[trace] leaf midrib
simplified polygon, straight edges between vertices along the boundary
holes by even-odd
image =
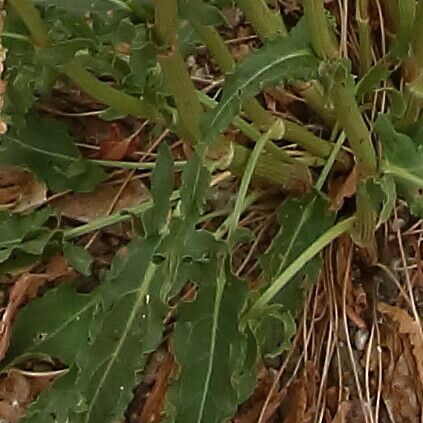
[[[279,267],[278,274],[276,277],[278,277],[280,272],[284,270],[287,260],[295,243],[299,236],[303,226],[304,222],[308,220],[309,216],[310,216],[311,210],[317,199],[316,195],[308,204],[304,212],[301,217],[300,221],[292,237],[285,254],[283,259]],[[296,257],[292,259],[295,260]]]
[[[127,324],[120,338],[105,370],[94,392],[94,394],[89,404],[84,421],[86,423],[90,422],[90,417],[95,403],[105,381],[120,352],[133,324],[139,309],[146,295],[152,279],[157,269],[157,265],[151,262],[150,263],[146,271],[137,295],[135,301],[134,305],[129,316]]]
[[[404,179],[417,185],[423,186],[423,177],[419,177],[414,174],[408,170],[402,167],[396,165],[386,161],[383,167],[383,170],[385,174],[390,174],[394,176],[399,178]]]
[[[31,151],[35,151],[35,152],[55,158],[72,162],[77,162],[75,161],[81,160],[81,157],[76,157],[64,155],[63,154],[54,152],[30,145],[27,144],[21,141],[20,140],[10,136],[7,136],[7,139],[17,144],[24,149]]]
[[[256,79],[273,67],[278,65],[283,62],[297,57],[311,55],[310,50],[306,49],[302,49],[292,53],[284,56],[261,69],[249,78],[235,90],[235,92],[223,103],[216,109],[217,111],[210,125],[213,127],[216,123],[220,116],[226,109],[226,108],[231,102],[234,97],[236,97],[238,91],[244,91],[247,86]]]

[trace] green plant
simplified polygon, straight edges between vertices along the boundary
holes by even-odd
[[[323,0],[303,0],[304,16],[289,30],[280,15],[263,0],[236,1],[263,43],[237,64],[220,33],[225,19],[213,0],[100,1],[8,0],[3,42],[8,49],[5,76],[7,84],[3,114],[10,131],[0,140],[0,164],[28,168],[54,192],[90,192],[108,175],[105,169],[151,170],[151,199],[128,210],[119,211],[77,227],[63,228],[47,206],[27,216],[0,213],[0,264],[3,273],[44,260],[60,250],[77,271],[89,278],[93,259],[72,240],[122,221],[137,220],[137,233],[123,256],[117,255],[102,282],[88,293],[80,293],[76,281],[58,286],[26,305],[16,318],[8,351],[2,362],[3,372],[29,358],[53,357],[67,369],[32,405],[22,422],[114,422],[124,414],[149,355],[157,349],[170,331],[176,366],[166,398],[165,414],[168,422],[218,423],[228,421],[255,388],[257,363],[265,357],[275,357],[288,348],[305,295],[319,276],[322,250],[341,235],[350,235],[360,247],[371,248],[377,227],[390,217],[398,193],[416,216],[423,217],[423,154],[421,138],[422,121],[407,126],[413,111],[419,113],[421,97],[421,42],[413,29],[422,19],[422,1],[404,12],[398,26],[399,36],[386,55],[372,62],[368,1],[357,2],[358,52],[355,62],[339,56],[335,19],[325,10]],[[166,142],[162,142],[155,162],[111,161],[84,158],[64,122],[42,116],[36,105],[47,102],[56,88],[72,84],[92,98],[104,120],[129,116],[169,129],[193,149],[186,161],[175,162]],[[261,259],[258,289],[250,290],[247,281],[234,275],[233,259],[239,245],[251,241],[251,234],[240,226],[241,214],[264,194],[250,188],[254,180],[260,188],[271,186],[289,195],[278,208],[277,219],[280,229]],[[303,93],[309,111],[314,111],[326,128],[319,134],[286,117],[274,116],[258,97],[267,88],[289,85]],[[196,89],[185,62],[187,51],[203,42],[224,75],[223,89],[217,101]],[[213,211],[225,220],[214,232],[199,225],[210,217],[204,210],[213,175],[224,169],[240,177],[240,186],[232,208]],[[331,207],[326,181],[335,173],[349,174],[355,166],[357,171],[356,210],[349,214]],[[401,70],[413,62],[418,70],[405,95],[397,90],[387,63],[392,59]],[[390,98],[390,109],[375,121],[365,101],[374,99],[382,83]],[[249,141],[227,133],[233,124]],[[184,297],[186,287],[191,287],[191,298]],[[375,154],[380,140],[381,154]],[[181,171],[180,183],[174,176]],[[283,148],[293,142],[296,148]]]

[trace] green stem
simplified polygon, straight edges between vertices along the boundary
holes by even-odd
[[[178,26],[178,6],[176,0],[154,0],[155,5],[154,26],[154,34],[164,49],[169,49],[173,47],[175,43]]]
[[[102,160],[90,159],[89,161],[100,166],[111,168],[115,168],[133,170],[152,170],[156,168],[156,162],[148,162],[144,163],[142,162],[130,162],[122,161],[106,160]],[[174,165],[176,169],[182,169],[186,165],[187,161],[175,161]]]
[[[103,229],[108,226],[124,222],[129,220],[145,211],[153,205],[152,200],[148,200],[134,207],[119,211],[108,216],[106,216],[93,220],[86,224],[73,228],[68,229],[64,231],[64,239],[73,239],[92,232]],[[181,197],[178,190],[171,195],[171,201],[177,201]]]
[[[414,24],[414,28],[412,32],[412,43],[413,55],[421,70],[423,70],[423,0],[418,0],[416,11],[416,15]]]
[[[310,34],[313,47],[314,50],[319,57],[324,58],[334,59],[338,57],[338,52],[332,31],[330,30],[324,6],[324,0],[303,0],[304,14]]]
[[[39,47],[48,47],[50,43],[48,31],[43,22],[38,11],[35,7],[30,1],[26,0],[8,0],[8,2],[15,10],[21,18],[25,24],[28,30],[35,45]]]
[[[354,95],[355,91],[354,83],[350,74],[346,74],[346,70],[342,67],[336,69],[333,76],[332,97],[335,107],[335,112],[341,127],[344,129],[356,159],[360,172],[362,176],[373,176],[377,174],[377,162],[376,153],[372,143],[371,134],[365,123],[358,106]]]
[[[254,30],[263,42],[267,38],[271,38],[279,35],[286,36],[288,33],[280,12],[272,12],[269,8],[265,0],[237,0],[238,5],[250,22]],[[319,85],[316,80],[312,84],[308,84],[307,91],[303,89],[304,84],[301,82],[295,84],[294,88],[298,87],[303,94],[303,97],[312,110],[316,112],[327,123],[331,126],[334,122],[333,114],[327,106],[327,102],[324,96],[320,94]]]
[[[158,61],[162,68],[165,84],[167,90],[173,98],[175,102],[179,120],[178,125],[182,136],[193,145],[197,144],[201,138],[200,123],[203,112],[201,104],[197,96],[195,88],[187,69],[179,47],[176,35],[178,19],[178,9],[176,0],[155,0],[155,32],[157,37],[161,42],[164,48],[162,52],[158,54]]]
[[[346,138],[345,132],[342,132],[334,146],[331,153],[326,162],[323,168],[315,185],[315,188],[319,191],[321,190],[334,164],[335,160],[339,153]]]
[[[115,110],[138,118],[155,120],[160,117],[154,105],[144,100],[141,100],[116,89],[105,83],[100,81],[88,71],[82,67],[78,60],[76,58],[63,66],[63,72],[85,92],[92,97]]]
[[[258,200],[264,193],[263,191],[252,191],[251,193],[246,196],[241,213],[241,214],[244,212]],[[232,215],[229,215],[214,233],[214,236],[218,239],[222,239],[228,230],[229,226],[231,225],[232,219]]]
[[[198,24],[193,24],[195,30],[200,37],[202,41],[205,45],[218,65],[223,74],[231,73],[234,70],[235,62],[231,53],[228,47],[219,33],[214,27],[206,25]]]
[[[94,98],[118,111],[141,118],[152,119],[158,118],[158,113],[153,105],[143,100],[131,96],[113,88],[107,84],[100,81],[82,67],[78,61],[75,59],[70,62],[62,66],[63,72],[88,94]],[[35,44],[39,47],[46,48],[50,45],[50,41],[47,28],[42,20],[38,11],[32,3],[28,0],[9,0],[9,4],[13,7],[25,24]]]
[[[194,24],[194,28],[198,34],[216,62],[219,66],[221,70],[225,75],[233,72],[236,64],[228,47],[219,33],[214,27],[198,24]],[[269,129],[275,120],[271,113],[262,106],[256,98],[252,97],[245,97],[243,100],[242,107],[247,116],[253,121],[256,127],[263,129]]]
[[[228,239],[231,244],[232,239],[239,222],[247,194],[248,188],[250,184],[252,177],[260,156],[265,146],[276,130],[277,131],[284,131],[284,129],[278,121],[267,132],[260,137],[259,141],[255,144],[254,148],[249,157],[242,177],[237,197],[228,230]]]
[[[234,126],[238,128],[242,132],[249,138],[257,143],[261,136],[261,132],[253,126],[249,124],[241,118],[237,116],[233,121]],[[291,163],[292,164],[296,162],[296,160],[283,150],[276,145],[270,140],[269,140],[266,146],[266,151],[271,155],[287,163]],[[215,108],[219,103],[202,92],[197,90],[197,94],[200,101],[206,108],[211,109]]]
[[[334,126],[336,122],[336,117],[332,107],[330,107],[329,102],[323,93],[322,87],[318,83],[317,81],[309,81],[305,82],[296,82],[293,88],[305,101],[310,108],[330,127]]]
[[[240,8],[251,24],[254,30],[261,39],[274,37],[278,33],[285,35],[287,34],[287,30],[281,15],[279,11],[271,11],[268,6],[265,0],[237,0],[236,2],[239,8]]]
[[[369,4],[368,0],[358,0],[356,4],[356,17],[358,29],[359,45],[359,57],[360,75],[364,76],[370,68],[372,59],[371,44],[371,32],[369,18]]]
[[[321,158],[327,158],[333,150],[334,144],[326,140],[321,139],[303,127],[287,120],[283,120],[285,127],[285,133],[282,138],[284,138],[299,145],[311,154]],[[262,134],[254,127],[246,122],[240,117],[236,117],[233,122],[234,125],[253,141],[258,142]],[[279,158],[288,163],[294,163],[297,161],[270,140],[269,140],[265,149],[269,154]],[[351,158],[346,152],[341,151],[336,160],[343,169],[350,169],[352,164]],[[208,108],[212,108],[217,107],[218,103],[202,92],[198,92],[199,100]]]
[[[286,129],[285,138],[290,141],[294,142],[313,155],[322,158],[327,158],[332,154],[333,150],[334,144],[328,141],[322,139],[312,133],[302,126],[290,121],[285,121]],[[345,170],[351,169],[352,165],[352,161],[350,155],[344,151],[339,151],[339,153],[335,158],[336,162],[339,163],[340,167]]]
[[[256,165],[254,176],[270,184],[279,186],[288,191],[301,193],[307,191],[311,185],[311,175],[309,169],[304,165],[298,162],[294,164],[284,163],[279,159],[264,153],[260,157]],[[234,155],[229,169],[236,175],[242,177],[245,168],[248,162],[251,152],[250,150],[238,144],[234,144]]]
[[[275,296],[304,266],[327,246],[337,238],[351,230],[355,221],[355,217],[350,217],[340,222],[331,228],[320,237],[312,244],[307,247],[283,272],[283,273],[274,280],[269,287],[257,300],[246,315],[246,320],[252,317],[259,315],[261,311]]]

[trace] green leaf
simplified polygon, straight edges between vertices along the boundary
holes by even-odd
[[[180,307],[174,333],[173,342],[175,359],[180,368],[177,379],[170,386],[167,401],[167,414],[169,421],[176,423],[220,423],[228,420],[235,412],[241,398],[235,381],[241,377],[236,370],[244,367],[240,362],[245,359],[246,337],[239,329],[238,320],[241,312],[245,306],[248,290],[245,283],[231,275],[226,267],[218,259],[208,264],[197,266],[191,280],[199,286],[195,301],[184,304]]]
[[[395,182],[393,176],[385,174],[376,179],[369,179],[365,181],[365,188],[372,204],[373,209],[377,213],[378,219],[377,226],[387,221],[391,216],[397,199]]]
[[[63,245],[63,252],[68,263],[77,271],[85,276],[89,276],[91,273],[91,267],[93,260],[92,256],[88,250],[80,246],[75,245],[69,242],[65,242]]]
[[[329,202],[319,194],[313,192],[300,199],[287,199],[277,212],[277,219],[281,228],[278,233],[273,239],[272,243],[268,250],[262,257],[261,262],[263,270],[263,281],[266,287],[283,272],[306,248],[320,237],[334,223],[334,214],[329,211]],[[321,257],[316,257],[307,263],[304,267],[281,291],[274,300],[274,302],[284,305],[286,310],[291,312],[293,316],[297,315],[302,306],[306,288],[316,280],[321,264]]]
[[[42,355],[61,359],[65,364],[70,365],[78,361],[78,353],[82,345],[88,342],[88,332],[89,324],[95,303],[95,298],[86,294],[76,294],[74,284],[62,284],[57,288],[47,292],[44,296],[29,303],[18,315],[13,327],[11,342],[6,356],[1,364],[4,369],[26,358]]]
[[[394,177],[399,195],[406,200],[412,213],[417,216],[423,217],[423,146],[408,136],[395,130],[395,128],[386,116],[380,116],[375,125],[376,130],[383,144],[383,156],[382,171],[387,175],[391,175]]]
[[[371,67],[368,71],[361,79],[356,86],[355,96],[360,99],[367,94],[373,91],[379,87],[382,81],[389,77],[391,73],[389,69],[389,63],[387,63],[387,59],[390,57],[384,57]]]
[[[72,285],[62,285],[59,289],[51,291],[41,298],[30,303],[19,315],[14,330],[13,339],[4,365],[12,363],[20,358],[42,354],[58,358],[67,366],[77,366],[78,375],[72,389],[82,395],[85,406],[82,410],[77,403],[67,402],[68,410],[59,409],[63,406],[63,395],[57,392],[54,384],[48,396],[31,407],[30,414],[35,416],[30,422],[49,421],[48,409],[58,410],[71,421],[97,422],[112,423],[123,414],[138,380],[137,373],[144,365],[148,353],[155,349],[162,340],[163,320],[167,310],[158,299],[158,292],[164,275],[156,272],[156,266],[152,261],[157,239],[138,239],[128,245],[125,257],[115,257],[111,271],[107,274],[106,281],[89,295],[76,294]],[[50,408],[42,408],[47,402]],[[76,414],[71,414],[71,410],[77,410]]]
[[[170,199],[174,186],[174,182],[173,159],[169,148],[166,143],[162,143],[159,148],[157,163],[152,175],[151,190],[153,200],[155,206],[144,213],[143,220],[145,231],[147,235],[152,235],[160,232],[165,224],[169,213],[170,205]]]
[[[51,191],[59,192],[71,189],[80,192],[88,192],[93,190],[98,183],[104,179],[105,175],[100,167],[82,158],[72,139],[69,135],[64,124],[53,120],[42,119],[34,115],[29,115],[25,126],[12,129],[6,136],[2,137],[0,148],[0,163],[24,167],[30,169],[37,177],[46,182]]]
[[[184,219],[188,222],[197,220],[201,213],[207,191],[210,185],[211,177],[210,172],[206,169],[197,153],[194,153],[185,167],[182,177],[181,200],[181,208]]]
[[[358,182],[356,197],[356,218],[352,233],[351,234],[355,243],[364,248],[370,248],[374,245],[376,228],[377,227],[379,211],[376,208],[372,197],[369,192],[369,189],[371,185],[371,180],[362,180]]]
[[[222,97],[217,107],[206,113],[202,121],[203,138],[207,142],[211,142],[230,125],[234,117],[239,113],[243,96],[254,96],[261,92],[264,87],[279,84],[288,80],[310,79],[317,73],[318,61],[309,47],[309,42],[305,22],[300,22],[290,33],[287,37],[280,36],[268,42],[260,49],[252,53],[235,68],[234,73],[227,77],[224,84]]]
[[[129,9],[117,6],[119,3],[112,0],[91,0],[88,2],[85,0],[73,0],[71,3],[67,0],[35,0],[34,3],[39,6],[46,8],[48,7],[52,7],[76,14],[77,15],[84,16],[90,12],[94,14],[99,15],[103,17],[107,17],[107,14],[115,10],[119,9],[129,11]],[[123,6],[124,2],[121,3]]]
[[[85,407],[84,400],[82,394],[74,389],[74,386],[78,372],[74,365],[65,375],[61,375],[54,383],[54,389],[42,392],[37,400],[29,409],[24,417],[18,420],[23,423],[51,423],[64,422],[68,421],[68,410],[72,409],[77,412]]]
[[[396,11],[397,15],[398,29],[394,39],[390,48],[390,54],[402,60],[406,59],[409,55],[409,51],[415,16],[415,0],[402,0],[397,3],[398,10]]]
[[[215,251],[215,244],[212,236],[209,232],[194,230],[201,213],[206,194],[210,184],[210,172],[204,167],[198,154],[194,153],[184,168],[182,176],[181,198],[180,207],[181,216],[175,216],[169,226],[169,233],[162,241],[158,249],[158,254],[167,260],[164,264],[167,268],[167,279],[162,283],[161,294],[162,301],[166,303],[177,294],[187,281],[185,274],[185,267],[193,262],[210,260],[211,253]]]
[[[122,416],[132,396],[132,392],[139,381],[139,371],[143,368],[148,354],[156,349],[162,340],[162,335],[164,328],[163,320],[166,314],[166,309],[158,299],[158,289],[163,275],[156,276],[157,266],[150,261],[146,267],[138,266],[138,273],[127,273],[127,268],[121,277],[123,281],[113,281],[127,283],[129,279],[133,280],[133,291],[122,297],[119,302],[108,309],[103,305],[96,319],[96,326],[101,319],[101,326],[95,329],[95,340],[83,353],[85,359],[81,362],[80,373],[74,389],[83,393],[86,401],[86,408],[79,417],[82,422],[108,422],[112,423]],[[140,242],[133,259],[139,260],[141,254],[145,257],[146,253],[145,242]]]
[[[196,24],[216,26],[225,24],[227,23],[225,18],[218,8],[203,0],[178,0],[179,9],[179,13],[181,18]]]
[[[252,331],[259,347],[262,355],[271,358],[277,357],[279,355],[284,351],[290,348],[290,342],[296,331],[296,324],[290,312],[285,310],[285,308],[279,304],[271,304],[264,309],[258,319],[249,322]]]
[[[44,208],[30,215],[21,217],[17,215],[2,211],[0,211],[0,263],[3,263],[13,255],[28,255],[36,257],[41,255],[48,244],[56,232],[45,226],[48,219],[54,215],[52,208]]]

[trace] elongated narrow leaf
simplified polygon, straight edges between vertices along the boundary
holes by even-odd
[[[175,359],[180,368],[178,378],[172,383],[168,396],[167,413],[169,421],[177,423],[222,423],[232,417],[240,400],[240,394],[235,383],[237,378],[236,369],[243,366],[239,363],[244,356],[247,337],[238,329],[238,319],[244,307],[248,291],[245,283],[229,274],[223,267],[219,267],[219,262],[215,261],[206,265],[197,266],[193,280],[199,287],[195,301],[181,305],[179,312],[173,340]]]
[[[124,254],[115,258],[104,282],[90,294],[82,297],[88,302],[63,310],[63,298],[56,298],[55,294],[66,295],[67,291],[57,290],[27,305],[22,314],[25,318],[26,310],[33,313],[32,317],[17,323],[17,330],[21,332],[16,344],[11,346],[9,362],[22,355],[42,353],[61,359],[66,365],[75,367],[77,373],[73,385],[75,392],[79,392],[81,396],[69,395],[79,402],[65,401],[67,375],[59,380],[53,388],[31,407],[26,422],[33,423],[51,420],[52,411],[66,417],[59,421],[113,423],[122,416],[138,380],[139,372],[143,367],[147,357],[161,342],[167,308],[159,299],[160,287],[166,276],[165,266],[154,264],[153,259],[156,248],[160,240],[158,232],[168,214],[169,200],[173,186],[172,179],[173,169],[168,150],[161,148],[152,189],[154,202],[153,214],[147,213],[143,224],[151,224],[146,231],[147,237],[134,240],[127,246]],[[37,333],[54,334],[50,343],[44,335],[38,340]],[[43,313],[46,301],[50,306],[51,313],[47,317]],[[73,293],[74,297],[69,302],[70,306],[81,297]],[[82,318],[81,313],[87,311],[87,318]],[[76,339],[73,332],[74,328],[79,334]],[[54,329],[57,322],[60,329]],[[160,218],[147,218],[155,215]]]
[[[306,194],[302,199],[289,199],[285,201],[278,211],[277,218],[281,227],[279,233],[275,236],[269,249],[262,258],[263,275],[264,283],[268,284],[277,277],[311,244],[333,224],[334,216],[329,210],[329,202],[324,199],[317,193]],[[315,281],[322,261],[317,257],[307,263],[298,275],[290,281],[286,287],[281,291],[274,301],[283,305],[295,316],[302,305],[305,287],[311,282]]]
[[[423,146],[408,136],[397,131],[386,116],[381,116],[376,123],[375,127],[383,143],[383,153],[384,159],[382,167],[383,172],[394,177],[399,195],[407,201],[410,207],[411,212],[417,216],[423,217]]]
[[[0,263],[3,263],[13,255],[19,255],[23,254],[36,257],[42,254],[45,248],[56,232],[50,229],[45,225],[48,219],[54,215],[52,209],[48,208],[44,208],[28,216],[20,216],[5,212],[0,212]]]
[[[152,195],[155,206],[144,213],[143,218],[144,228],[147,236],[158,233],[162,228],[166,221],[170,206],[170,199],[174,186],[173,161],[169,147],[165,144],[161,144],[158,157],[157,164],[153,172],[152,179]]]
[[[46,183],[50,189],[56,192],[71,190],[82,192],[92,191],[98,183],[104,178],[104,173],[101,168],[82,158],[77,148],[67,132],[65,124],[50,120],[45,120],[32,114],[26,121],[26,125],[10,131],[8,135],[2,137],[0,144],[0,163],[28,168],[40,179]]]
[[[167,266],[167,277],[163,283],[161,293],[162,302],[166,302],[171,298],[178,293],[187,281],[185,269],[185,265],[193,261],[207,261],[215,250],[216,243],[210,233],[203,231],[196,231],[195,227],[198,219],[202,213],[202,209],[206,194],[210,184],[210,172],[206,169],[197,153],[194,153],[188,162],[184,169],[182,177],[181,198],[181,205],[180,207],[182,216],[174,218],[169,227],[169,232],[168,236],[164,238],[158,250],[160,255],[166,259],[165,265]]]
[[[183,216],[186,221],[190,221],[198,219],[199,215],[201,214],[207,191],[209,187],[211,178],[211,174],[204,165],[197,153],[194,153],[187,164],[182,175],[183,183],[181,190],[181,205]]]
[[[155,350],[161,342],[164,326],[163,321],[166,314],[166,309],[158,298],[158,289],[162,275],[156,276],[157,266],[150,262],[146,268],[139,268],[138,273],[128,274],[124,277],[133,279],[137,289],[122,297],[120,301],[109,310],[100,310],[101,315],[97,319],[101,319],[101,327],[95,329],[95,341],[86,350],[85,358],[80,364],[80,372],[76,384],[76,390],[84,393],[86,408],[76,419],[89,423],[108,422],[112,423],[122,416],[131,398],[133,390],[139,380],[139,372],[143,367],[147,358],[147,354]],[[145,245],[141,243],[139,253],[143,251]]]
[[[216,108],[206,113],[202,122],[203,137],[208,142],[214,140],[218,134],[226,129],[240,110],[242,96],[246,95],[251,96],[257,95],[264,87],[278,84],[288,80],[299,79],[310,79],[317,72],[318,61],[309,47],[308,34],[304,22],[300,22],[290,33],[287,37],[280,36],[266,44],[260,49],[252,53],[236,67],[234,73],[226,78],[220,103]]]

